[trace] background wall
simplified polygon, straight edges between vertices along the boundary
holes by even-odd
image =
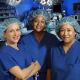
[[[33,0],[23,0],[22,3],[16,6],[16,11],[18,15],[20,15],[26,11],[27,11],[34,7],[34,8],[43,8],[40,4],[40,7],[39,6],[38,0],[35,1],[37,2],[33,2]],[[66,10],[66,16],[69,16],[74,14],[73,7],[73,3],[75,3],[80,2],[80,0],[62,0],[62,8],[64,10]],[[60,1],[61,1],[61,0],[60,0]]]
[[[66,10],[66,16],[69,16],[75,14],[73,10],[73,3],[75,3],[80,2],[80,0],[64,0],[63,3],[62,8]]]

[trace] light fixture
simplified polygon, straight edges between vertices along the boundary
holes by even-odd
[[[7,0],[6,3],[12,6],[15,6],[21,3],[23,1],[21,0]]]
[[[46,6],[52,6],[52,5],[57,3],[59,1],[57,0],[38,0],[41,5]]]

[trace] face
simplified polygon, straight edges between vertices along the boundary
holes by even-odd
[[[19,41],[21,33],[20,30],[19,24],[11,24],[5,32],[3,32],[3,34],[6,39],[8,43],[17,43]]]
[[[73,27],[69,24],[63,24],[61,28],[60,29],[60,38],[65,42],[63,43],[67,43],[74,42],[75,38],[76,32]]]
[[[33,19],[32,24],[32,26],[34,30],[34,31],[39,32],[43,31],[45,27],[46,23],[46,22],[43,16],[37,16]]]

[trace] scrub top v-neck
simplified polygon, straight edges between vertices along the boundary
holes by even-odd
[[[65,54],[64,50],[62,46],[62,44],[61,42],[58,46],[57,44],[57,47],[52,48],[51,53],[51,62],[52,66],[51,67],[52,75],[52,79],[50,80],[80,80],[80,76],[79,78],[80,72],[80,42],[76,41],[75,41],[67,53]]]

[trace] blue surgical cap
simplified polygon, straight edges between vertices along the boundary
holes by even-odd
[[[6,19],[2,22],[0,22],[0,38],[1,40],[5,40],[4,35],[3,37],[3,32],[8,29],[8,28],[10,25],[15,23],[20,25],[20,30],[22,30],[24,27],[24,23],[20,22],[17,18],[8,18],[10,19]],[[21,31],[21,32],[22,32],[23,31]]]
[[[66,16],[68,17],[64,17],[57,23],[56,30],[57,35],[59,36],[59,31],[60,27],[64,24],[69,24],[73,26],[77,34],[76,35],[76,39],[79,39],[80,37],[80,26],[77,21],[77,20],[70,16]]]
[[[32,24],[32,20],[37,16],[43,16],[45,19],[47,24],[49,22],[50,18],[49,14],[46,10],[40,9],[38,9],[34,11],[29,15],[28,20],[28,24],[31,25]]]

